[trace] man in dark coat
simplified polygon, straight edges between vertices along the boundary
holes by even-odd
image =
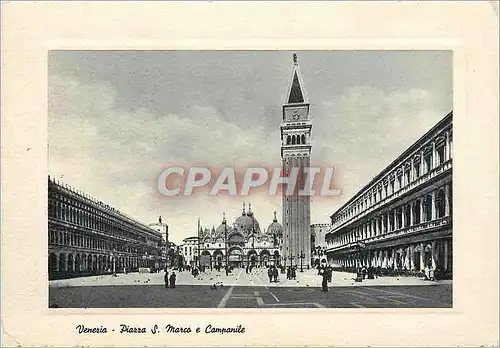
[[[175,288],[176,277],[175,272],[171,272],[173,273],[170,276],[170,284],[171,288]]]
[[[328,273],[325,269],[324,272],[322,274],[322,292],[328,292]]]
[[[272,282],[273,272],[273,268],[271,267],[269,267],[268,271],[268,275],[270,283]]]
[[[273,268],[273,279],[276,284],[278,280],[277,281],[278,277],[278,270],[274,265]]]
[[[165,280],[165,288],[168,288],[169,286],[169,274],[167,270],[165,268],[164,282]]]

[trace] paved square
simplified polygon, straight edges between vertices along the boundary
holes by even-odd
[[[49,293],[49,304],[61,308],[452,308],[452,286],[450,281],[427,282],[414,278],[397,278],[383,277],[358,283],[353,281],[352,274],[335,272],[328,293],[321,292],[321,277],[312,270],[297,274],[297,280],[282,279],[277,283],[270,283],[265,269],[259,269],[249,274],[242,270],[236,270],[228,276],[221,272],[210,271],[195,279],[189,272],[182,272],[177,275],[178,282],[176,288],[165,288],[163,281],[163,272],[155,274],[144,274],[134,273],[125,275],[78,278],[50,282]]]

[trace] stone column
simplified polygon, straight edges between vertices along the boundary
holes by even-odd
[[[415,267],[414,252],[414,248],[413,245],[411,245],[409,246],[410,260],[410,269],[413,270],[417,267]]]
[[[448,252],[448,241],[446,240],[444,240],[444,263],[443,267],[444,271],[447,271],[448,269],[448,257],[449,259]]]
[[[420,223],[424,222],[424,213],[423,198],[420,198],[418,203],[420,206]]]
[[[414,224],[414,216],[413,203],[415,202],[411,201],[409,205],[410,205],[410,226],[413,226]]]
[[[449,199],[450,199],[449,195],[449,191],[451,186],[447,184],[444,188],[445,196],[445,216],[450,216],[450,203]]]
[[[450,137],[449,132],[446,132],[445,150],[445,161],[449,160],[451,156],[450,142]]]
[[[431,194],[431,220],[435,220],[437,216],[436,205],[436,191],[432,191]]]
[[[394,231],[398,229],[397,222],[397,208],[394,208],[393,213],[394,224],[394,228],[393,231]]]
[[[450,131],[449,138],[449,158],[451,159],[453,156],[453,141],[452,134]]]
[[[404,269],[408,269],[410,268],[411,258],[410,248],[409,247],[405,247],[407,248],[404,248],[405,252],[405,260],[403,262],[403,267]]]
[[[436,241],[432,241],[431,256],[432,263],[432,267],[435,271],[437,264],[437,259],[438,257],[436,247]]]
[[[402,228],[405,228],[406,224],[405,210],[403,205],[401,208],[401,216]]]
[[[410,159],[410,170],[409,179],[409,183],[413,182],[415,176],[414,175],[414,163],[413,159],[414,158]]]
[[[434,140],[432,143],[432,162],[431,160],[432,169],[436,168],[437,159],[436,152],[436,144]]]
[[[424,175],[428,171],[424,172],[425,167],[424,166],[424,153],[422,149],[420,152],[420,170],[422,175]]]
[[[425,267],[424,260],[425,249],[424,251],[424,244],[422,243],[420,243],[420,268],[422,271]]]

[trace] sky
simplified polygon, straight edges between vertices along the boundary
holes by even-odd
[[[292,52],[284,51],[50,51],[49,56],[49,169],[49,175],[112,206],[146,224],[156,222],[159,216],[169,224],[170,240],[180,244],[184,238],[196,235],[197,219],[206,227],[220,226],[223,211],[231,224],[241,213],[243,201],[249,203],[263,230],[272,222],[274,210],[281,222],[281,198],[256,191],[245,197],[209,196],[201,192],[187,197],[165,197],[158,193],[157,182],[159,174],[170,164],[184,165],[205,163],[215,167],[231,165],[242,167],[258,163],[273,167],[281,165],[280,140],[281,109],[285,99],[293,68]],[[329,216],[451,110],[453,105],[452,56],[451,51],[296,51],[306,93],[311,104],[312,134],[312,163],[335,167],[334,182],[341,196],[311,198],[311,223],[329,223]]]

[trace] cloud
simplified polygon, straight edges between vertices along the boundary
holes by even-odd
[[[287,75],[273,57],[274,65],[261,58],[248,67],[243,59],[234,62],[215,55],[205,66],[200,59],[193,65],[179,65],[182,73],[162,71],[158,60],[148,71],[140,73],[140,61],[132,60],[133,72],[128,71],[126,59],[117,67],[98,62],[90,70],[96,73],[86,77],[82,63],[65,65],[79,67],[79,71],[69,73],[63,69],[53,69],[49,76],[49,173],[90,194],[145,223],[156,221],[159,214],[169,223],[172,238],[177,242],[196,233],[197,217],[201,218],[204,225],[218,227],[222,218],[222,212],[226,212],[229,222],[240,215],[243,200],[252,202],[252,208],[263,229],[271,222],[274,209],[281,215],[281,198],[254,193],[247,197],[209,197],[205,195],[168,199],[157,192],[157,177],[167,164],[207,163],[217,167],[228,165],[244,166],[257,163],[273,166],[281,164],[279,127],[282,99],[277,89],[286,87],[286,81],[276,79],[275,75]],[[328,198],[312,198],[311,222],[328,222],[330,215],[387,165],[450,111],[452,98],[443,98],[448,87],[443,87],[444,92],[421,84],[403,84],[414,79],[394,77],[394,85],[385,74],[384,83],[378,83],[377,77],[364,82],[358,73],[355,86],[332,75],[334,70],[327,66],[313,69],[324,73],[304,75],[313,117],[312,162],[336,167],[335,181],[343,196]],[[377,69],[365,67],[367,74]],[[345,70],[339,74],[351,79]],[[318,64],[329,61],[321,58]],[[175,58],[168,67],[175,66]],[[256,68],[262,70],[256,75]]]
[[[336,203],[337,207],[352,196],[451,110],[440,109],[438,105],[441,101],[435,98],[428,92],[422,89],[411,88],[404,91],[386,92],[380,89],[368,86],[358,86],[347,89],[340,95],[330,101],[326,101],[319,106],[314,122],[313,159],[334,165],[337,169],[337,176],[344,194]],[[329,216],[335,211],[335,207],[319,209]]]
[[[55,76],[51,78],[49,97],[51,101],[49,131],[49,172],[58,178],[89,193],[144,222],[153,221],[157,215],[166,215],[170,218],[172,231],[192,231],[192,225],[197,216],[211,216],[204,222],[218,226],[221,212],[230,206],[234,211],[232,216],[238,216],[242,199],[222,197],[214,199],[203,196],[195,196],[171,200],[159,196],[157,190],[157,177],[167,163],[186,165],[193,163],[205,163],[217,167],[225,165],[244,165],[250,162],[273,163],[279,165],[279,135],[277,131],[271,133],[274,139],[270,138],[261,125],[248,130],[223,119],[216,109],[206,106],[191,106],[184,115],[170,114],[158,117],[144,109],[126,112],[116,106],[116,92],[105,82],[82,83],[73,77]],[[276,209],[276,203],[270,203],[267,197],[259,199],[252,196],[254,209],[258,209],[264,219],[264,211],[268,212],[267,220],[272,221],[272,211]],[[273,140],[274,151],[258,151],[261,147],[269,144]]]

